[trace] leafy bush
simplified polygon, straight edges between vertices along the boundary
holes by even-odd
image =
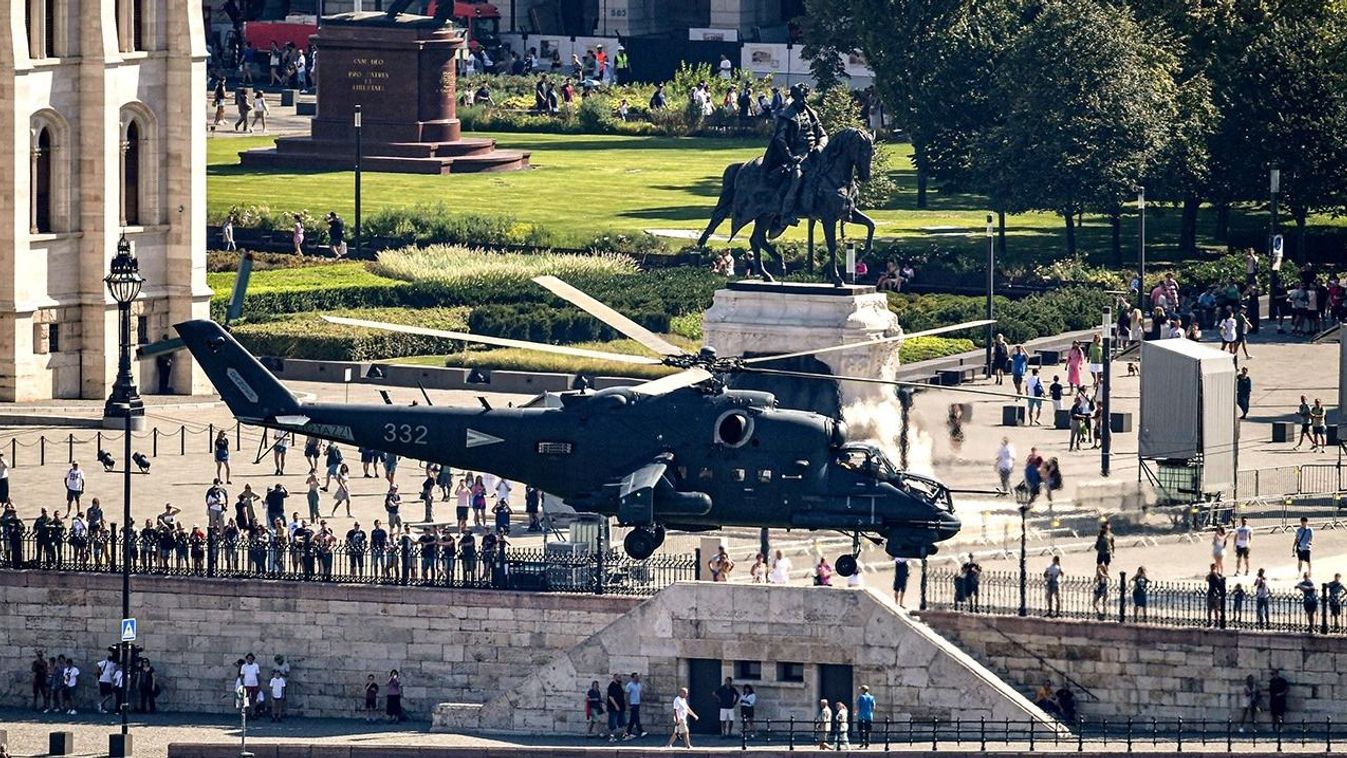
[[[673,317],[670,321],[670,332],[693,341],[699,342],[704,338],[702,315],[698,313],[687,313]]]
[[[329,265],[333,263],[332,259],[288,253],[253,252],[253,272],[278,269],[295,268]],[[242,252],[209,251],[207,255],[207,273],[232,273],[238,271]]]
[[[469,244],[490,246],[521,245],[544,247],[551,244],[551,235],[545,230],[535,225],[518,222],[513,216],[453,212],[444,200],[377,210],[365,218],[363,232],[371,236],[398,239],[416,243]]]
[[[1098,325],[1104,309],[1112,304],[1112,296],[1100,290],[1072,287],[1013,301],[1003,297],[993,298],[997,322],[994,331],[1001,333],[1013,344],[1068,331],[1087,329]],[[889,293],[889,305],[906,331],[917,331],[957,323],[981,319],[984,315],[985,299],[981,297],[954,295],[918,295]],[[985,346],[985,329],[977,328],[965,333],[954,333],[944,336],[968,338],[978,346]]]
[[[911,363],[939,358],[973,350],[975,346],[972,340],[960,338],[949,338],[937,336],[907,338],[901,343],[900,354],[900,363]]]
[[[590,315],[573,309],[546,308],[524,305],[488,305],[473,309],[468,321],[470,331],[480,334],[556,344],[566,344],[602,340],[612,340],[621,336]],[[670,332],[670,314],[655,310],[623,312],[629,318],[654,332]]]
[[[668,254],[672,251],[666,239],[644,232],[632,233],[615,233],[599,235],[585,245],[585,248],[595,253],[601,254],[635,256]]]
[[[461,344],[452,340],[334,324],[324,321],[315,313],[306,313],[278,319],[238,325],[231,331],[244,347],[259,355],[315,360],[360,361],[379,360],[426,354],[445,354],[457,349]],[[429,309],[412,311],[397,309],[374,309],[338,310],[333,315],[398,323],[412,323],[433,328],[463,331],[467,324],[467,308]]]

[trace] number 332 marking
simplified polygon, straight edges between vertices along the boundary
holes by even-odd
[[[398,424],[388,423],[384,425],[384,442],[397,442],[420,445],[426,445],[427,427],[423,425]]]

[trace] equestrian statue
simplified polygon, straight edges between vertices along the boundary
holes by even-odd
[[[763,157],[725,167],[721,193],[710,220],[698,243],[701,247],[726,218],[732,219],[731,240],[748,223],[754,224],[748,240],[763,281],[775,281],[761,255],[764,249],[784,264],[771,241],[802,219],[821,222],[831,262],[826,272],[835,285],[843,284],[836,257],[838,225],[849,221],[863,225],[867,230],[864,251],[869,252],[875,229],[874,221],[856,209],[857,183],[870,179],[874,147],[873,137],[863,129],[849,128],[840,131],[830,140],[807,101],[809,89],[804,83],[792,86],[789,103],[776,114],[773,137]]]

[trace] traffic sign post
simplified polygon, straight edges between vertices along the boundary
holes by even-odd
[[[121,633],[121,641],[125,643],[137,641],[137,622],[135,618],[126,618],[121,621],[120,627]]]

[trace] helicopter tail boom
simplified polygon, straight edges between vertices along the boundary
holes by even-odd
[[[299,402],[292,393],[215,321],[200,319],[176,324],[175,328],[189,351],[202,367],[232,413],[241,421],[247,423],[260,423],[272,418],[298,413]]]

